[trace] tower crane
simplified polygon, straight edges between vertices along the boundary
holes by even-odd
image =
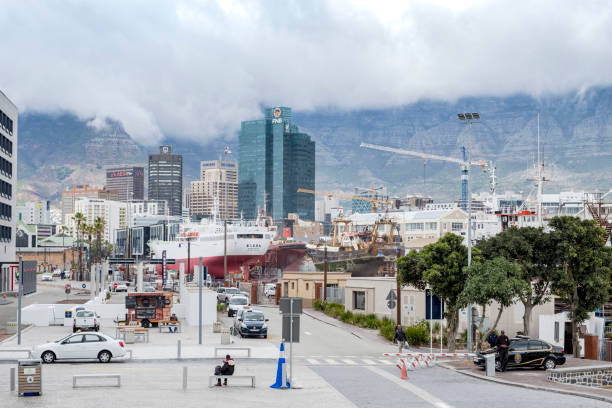
[[[495,167],[492,161],[476,160],[468,161],[467,157],[465,153],[465,148],[462,148],[463,154],[463,160],[456,158],[424,153],[402,149],[371,144],[362,142],[359,147],[361,147],[394,153],[422,158],[456,163],[461,165],[462,171],[462,202],[464,206],[467,201],[467,178],[468,170],[470,165],[481,166],[483,172],[489,173],[490,182],[489,182],[491,194],[494,195],[495,193],[497,179],[495,173]],[[494,210],[496,206],[495,199],[494,200]]]
[[[391,205],[390,201],[383,199],[375,199],[372,193],[372,198],[362,197],[350,195],[339,193],[335,193],[306,189],[300,188],[296,191],[299,193],[305,193],[319,195],[324,195],[332,197],[336,197],[346,199],[366,201],[371,203],[371,211],[375,212],[377,208],[376,204],[380,204]]]

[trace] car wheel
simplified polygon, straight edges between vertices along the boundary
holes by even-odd
[[[51,351],[45,351],[41,356],[42,361],[45,363],[49,364],[54,362],[56,358],[55,354]]]
[[[267,339],[267,334],[262,337],[265,339]]]
[[[501,362],[500,360],[496,360],[495,363],[495,370],[497,371],[501,371]],[[486,370],[486,363],[484,367]]]
[[[150,327],[150,323],[149,321],[145,319],[146,320],[142,320],[141,325],[144,328],[148,328]]]
[[[544,367],[547,369],[554,369],[556,366],[556,362],[554,359],[550,358],[547,358],[544,363]]]
[[[239,330],[240,337],[243,338],[245,337],[241,330]]]
[[[107,363],[111,361],[111,357],[112,357],[111,353],[108,351],[104,350],[98,353],[98,360],[102,363]]]

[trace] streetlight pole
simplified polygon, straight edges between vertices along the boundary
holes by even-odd
[[[326,303],[327,301],[327,282],[328,266],[327,245],[325,241],[324,254],[324,273],[323,294],[323,302]]]
[[[226,285],[227,281],[227,219],[224,219],[224,285]]]
[[[198,317],[199,327],[198,331],[199,335],[199,343],[201,346],[202,342],[202,280],[203,270],[202,257],[199,257],[198,283],[199,295],[199,304]]]
[[[480,121],[480,116],[478,112],[471,113],[459,113],[458,116],[459,119],[466,122],[469,126],[468,152],[466,165],[467,171],[468,203],[468,228],[467,235],[468,261],[467,259],[468,267],[471,266],[472,256],[472,206],[471,183],[471,173],[470,169],[472,142],[472,123]],[[468,352],[471,352],[473,347],[472,318],[472,304],[467,304],[467,346]]]
[[[19,255],[19,268],[18,291],[18,320],[17,324],[18,336],[17,335],[18,345],[22,344],[21,343],[21,320],[22,304],[23,282],[23,275],[24,273],[23,268],[23,264],[22,255]]]

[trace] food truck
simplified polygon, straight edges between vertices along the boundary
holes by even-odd
[[[156,325],[160,322],[169,320],[170,318],[173,299],[173,292],[150,292],[148,293],[129,293],[125,298],[125,303],[127,311],[126,320],[129,322],[134,321],[138,322],[141,326],[146,328]]]

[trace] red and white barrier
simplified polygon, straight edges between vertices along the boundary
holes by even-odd
[[[431,367],[435,366],[438,358],[466,358],[473,357],[474,353],[419,353],[410,352],[406,353],[383,353],[383,357],[396,357],[400,359],[396,366],[401,369],[405,359],[406,367],[411,370],[414,370],[418,368]]]

